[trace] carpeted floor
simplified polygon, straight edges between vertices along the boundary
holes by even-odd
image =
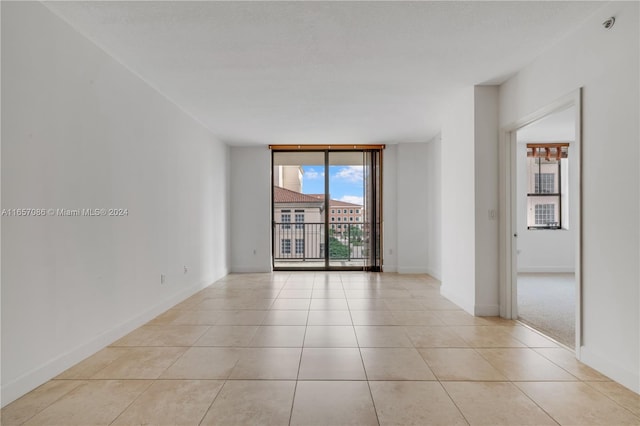
[[[519,320],[544,333],[569,347],[574,348],[575,344],[575,283],[574,274],[562,273],[520,273],[518,277],[518,310]]]

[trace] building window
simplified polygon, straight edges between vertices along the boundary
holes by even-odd
[[[290,210],[282,210],[281,215],[282,229],[290,229],[291,217]]]
[[[349,217],[349,220],[352,221],[353,221],[353,217]]]
[[[339,217],[337,217],[337,221],[340,222],[341,220],[341,218]]]
[[[334,214],[335,213],[335,209],[331,209],[331,213]]]
[[[295,213],[295,221],[296,223],[295,228],[298,229],[303,229],[304,227],[304,221],[305,221],[304,217],[305,217],[304,213]]]
[[[291,240],[289,239],[282,239],[281,242],[281,253],[284,254],[291,254]]]
[[[304,239],[296,239],[295,242],[295,253],[298,254],[304,254],[304,248],[305,244]]]
[[[339,223],[337,227],[339,228],[337,229],[339,229],[343,228],[342,227],[341,223],[340,225]]]
[[[332,222],[335,221],[335,217],[331,217],[331,220]]]
[[[535,224],[540,225],[547,226],[552,224],[555,225],[556,216],[555,215],[555,204],[536,204],[535,207]]]
[[[355,212],[357,213],[355,214],[360,214],[360,210],[358,209],[357,208]]]
[[[555,182],[555,173],[535,173],[535,194],[551,194],[556,193],[554,182]]]
[[[350,209],[350,214],[353,214],[354,212],[354,210],[352,209]]]
[[[335,229],[335,224],[331,224],[331,228],[334,229]]]
[[[527,207],[527,223],[528,229],[556,229],[567,228],[568,222],[568,186],[567,182],[568,170],[568,143],[538,144],[527,144],[527,172],[528,176]]]
[[[345,216],[343,220],[345,221],[343,222],[345,222],[349,221],[348,220],[347,216],[346,218]]]

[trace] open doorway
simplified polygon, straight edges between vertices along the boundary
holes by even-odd
[[[505,176],[507,213],[505,222],[506,290],[506,316],[519,320],[551,337],[568,347],[580,350],[580,235],[580,93],[576,92],[551,106],[511,126],[506,132],[505,151],[510,159]]]

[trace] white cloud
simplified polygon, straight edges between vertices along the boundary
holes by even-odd
[[[363,181],[363,166],[348,166],[340,169],[338,171],[334,176],[334,178],[356,183]]]
[[[323,177],[324,177],[324,172],[318,172],[312,168],[310,168],[304,171],[304,178],[311,180],[316,179]]]
[[[346,195],[342,197],[338,200],[341,201],[346,202],[354,204],[363,205],[363,197],[361,196]]]

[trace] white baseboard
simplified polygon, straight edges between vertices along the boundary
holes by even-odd
[[[547,266],[529,267],[523,266],[518,268],[518,272],[521,273],[575,273],[575,266]]]
[[[214,280],[201,282],[186,289],[174,295],[139,314],[103,332],[86,342],[79,345],[38,367],[33,369],[1,387],[1,406],[3,407],[39,386],[122,337],[204,288],[210,285],[216,280],[223,277],[219,277]]]
[[[480,317],[488,316],[489,317],[499,316],[500,310],[499,305],[475,305],[474,310],[474,315]]]
[[[230,269],[230,273],[268,273],[272,272],[271,266],[256,266],[232,265]]]
[[[429,267],[426,269],[426,273],[432,277],[440,281],[441,281],[441,278],[440,271]]]
[[[585,345],[580,348],[580,361],[612,379],[617,382],[635,392],[640,394],[640,372],[627,369],[615,362],[601,357],[590,351]]]
[[[386,272],[390,273],[394,273],[398,272],[398,269],[396,265],[385,265],[387,264],[383,265],[383,271]]]

